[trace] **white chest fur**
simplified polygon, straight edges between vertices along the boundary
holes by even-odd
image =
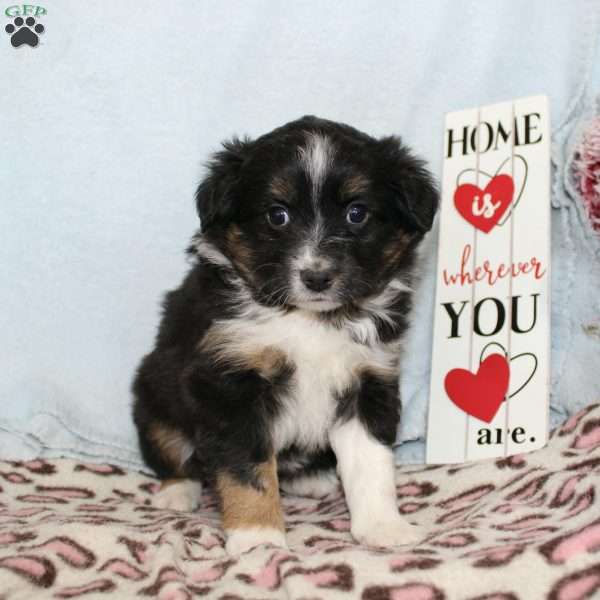
[[[282,404],[282,410],[273,425],[272,434],[276,452],[293,443],[312,449],[324,447],[327,443],[327,433],[334,419],[337,402],[340,395],[355,384],[360,371],[368,368],[389,373],[397,370],[398,344],[383,344],[375,341],[373,323],[364,319],[348,322],[347,326],[338,328],[302,311],[287,313],[256,306],[241,317],[217,323],[219,335],[226,338],[227,353],[239,356],[254,354],[265,348],[273,348],[284,354],[289,362],[294,366],[294,373],[285,393],[279,399]],[[356,337],[370,340],[369,344],[357,342]]]

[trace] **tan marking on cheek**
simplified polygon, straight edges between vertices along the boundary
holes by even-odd
[[[402,233],[388,244],[383,251],[383,259],[386,265],[392,265],[399,261],[411,240],[411,236],[407,234]]]
[[[369,180],[366,176],[360,175],[355,175],[346,179],[342,184],[341,188],[341,192],[343,196],[355,196],[365,192],[369,187]]]
[[[250,248],[244,240],[242,232],[236,224],[229,227],[226,234],[226,244],[228,252],[230,258],[241,274],[245,279],[251,282],[253,281],[252,266],[252,252]]]
[[[154,423],[149,427],[148,437],[156,446],[165,462],[171,466],[177,474],[183,474],[183,463],[189,458],[191,443],[189,439],[182,433],[164,424]]]
[[[284,524],[280,501],[276,459],[272,457],[269,461],[256,466],[256,476],[263,489],[259,490],[252,486],[242,484],[225,472],[219,473],[217,477],[217,489],[221,499],[223,518],[223,525],[226,530],[237,529],[245,529],[253,527],[272,528],[284,531]]]

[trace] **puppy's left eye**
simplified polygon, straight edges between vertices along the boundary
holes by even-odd
[[[368,216],[368,208],[363,204],[352,204],[348,209],[346,215],[346,219],[348,223],[355,224],[360,224],[365,222]]]

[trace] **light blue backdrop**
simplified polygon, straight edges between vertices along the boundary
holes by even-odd
[[[581,336],[581,326],[597,308],[597,241],[592,239],[562,181],[576,125],[592,113],[590,76],[598,33],[598,2],[582,0],[381,2],[277,1],[51,1],[42,2],[48,13],[39,19],[46,27],[40,46],[13,48],[3,30],[10,19],[2,14],[0,109],[0,299],[0,457],[66,454],[106,459],[126,465],[140,465],[130,415],[130,378],[141,356],[150,349],[158,319],[161,294],[178,283],[186,269],[183,251],[197,224],[192,197],[208,153],[232,133],[258,135],[307,113],[347,122],[374,135],[398,133],[430,162],[435,173],[440,175],[443,113],[447,111],[539,93],[550,95],[555,137],[555,202],[556,272],[554,326],[555,404],[560,410],[590,401],[598,388],[585,367],[599,344]],[[411,339],[404,383],[406,440],[424,436],[433,281],[429,278],[420,292],[418,327]],[[418,457],[423,445],[403,446],[408,457]],[[574,347],[581,349],[584,363],[570,358]]]

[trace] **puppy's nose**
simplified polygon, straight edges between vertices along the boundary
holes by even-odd
[[[300,277],[305,286],[309,289],[316,292],[321,292],[331,287],[334,278],[331,270],[315,270],[305,269],[300,271]]]

